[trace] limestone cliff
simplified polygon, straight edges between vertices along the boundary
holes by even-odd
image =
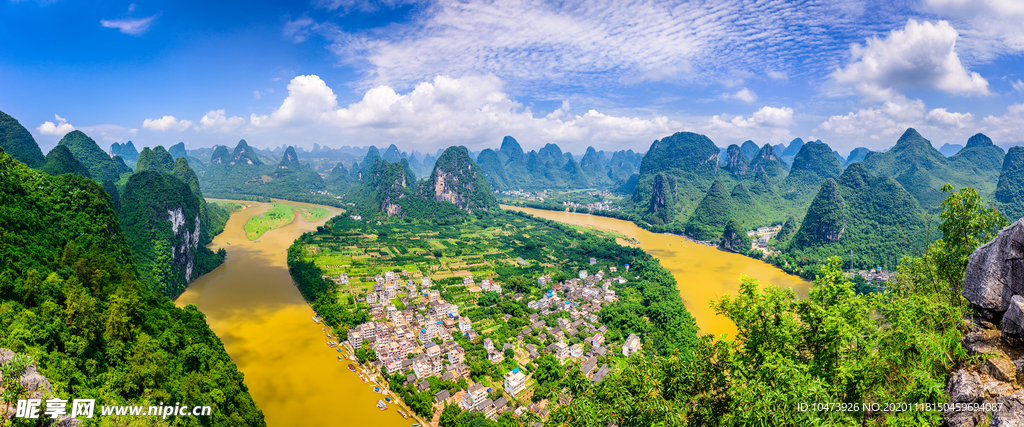
[[[429,199],[451,203],[460,209],[471,213],[477,210],[492,210],[498,208],[498,204],[492,193],[483,171],[471,158],[467,149],[461,146],[455,146],[447,148],[438,159],[431,175],[419,188],[416,195]]]

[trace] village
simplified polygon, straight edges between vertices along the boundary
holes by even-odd
[[[435,421],[446,404],[458,405],[463,411],[478,411],[491,420],[510,410],[517,417],[530,410],[542,420],[547,416],[548,399],[531,399],[536,382],[526,368],[545,355],[552,355],[567,372],[574,365],[593,384],[601,382],[610,371],[609,357],[627,357],[641,349],[641,340],[633,333],[617,344],[606,338],[607,326],[601,324],[598,314],[604,304],[618,301],[613,285],[627,283],[615,266],[592,273],[581,269],[573,279],[557,282],[547,275],[536,278],[536,286],[543,290],[542,297],[529,299],[525,304],[531,311],[517,335],[499,343],[494,340],[488,330],[480,331],[468,317],[460,315],[460,307],[442,298],[434,283],[426,275],[413,280],[414,273],[389,271],[364,279],[374,283],[365,295],[371,320],[351,329],[345,344],[354,355],[356,349],[372,349],[376,360],[372,360],[372,367],[385,374],[405,373],[405,385],[414,384],[419,392],[433,391],[431,383],[462,384],[457,390],[443,389],[434,393]],[[457,286],[464,287],[472,294],[497,293],[520,303],[527,297],[520,293],[510,294],[498,283],[486,278],[476,282],[472,276],[464,276]],[[496,368],[512,365],[517,367],[487,374],[484,379],[471,374],[467,353],[482,355]],[[350,285],[350,279],[345,272],[337,276],[324,276],[341,285]],[[553,313],[558,316],[555,322],[547,321]],[[484,351],[468,351],[467,345]],[[502,363],[511,358],[514,364]],[[400,310],[395,301],[405,306]],[[560,395],[562,403],[568,396]]]

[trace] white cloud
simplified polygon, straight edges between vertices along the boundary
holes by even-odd
[[[859,40],[882,25],[888,29],[893,17],[884,6],[865,12],[834,1],[808,0],[799,5],[792,2],[754,2],[739,0],[721,0],[706,2],[625,2],[610,0],[544,2],[532,0],[440,0],[412,9],[407,20],[387,26],[353,32],[331,22],[309,23],[294,21],[288,24],[286,37],[303,34],[298,27],[325,37],[339,60],[365,72],[364,86],[387,85],[404,89],[434,75],[464,76],[485,73],[496,74],[521,91],[538,91],[551,86],[574,85],[601,86],[653,81],[678,83],[693,80],[721,82],[721,76],[737,72],[771,76],[775,79],[825,71],[834,65],[831,58],[846,48],[847,41]],[[366,2],[331,0],[318,3],[332,9]],[[726,79],[741,86],[742,79]]]
[[[721,98],[726,100],[731,99],[736,99],[744,102],[749,104],[755,102],[757,99],[757,95],[752,91],[747,88],[744,88],[734,94],[726,93],[722,94]]]
[[[269,115],[251,115],[250,130],[266,132],[280,131],[342,134],[377,144],[396,143],[432,147],[462,144],[477,147],[491,147],[505,135],[513,135],[527,146],[551,142],[588,145],[611,147],[622,143],[643,144],[682,129],[682,125],[665,117],[622,117],[591,110],[581,115],[570,115],[567,101],[557,110],[545,116],[537,116],[502,90],[503,82],[493,75],[456,78],[438,76],[430,81],[419,83],[408,93],[401,93],[388,86],[381,85],[366,91],[362,99],[345,107],[339,107],[334,92],[317,75],[295,77],[288,86],[289,94],[280,107]]]
[[[283,36],[287,39],[291,39],[295,43],[300,43],[306,40],[310,34],[310,30],[315,28],[316,24],[309,16],[302,16],[297,19],[286,22],[282,30]]]
[[[257,100],[261,99],[262,95],[260,91],[258,90],[254,90],[253,93],[254,99]]]
[[[998,143],[1009,142],[1024,142],[1024,110],[1024,103],[1009,105],[1007,113],[1001,116],[997,116],[989,115],[983,119],[983,123],[986,125],[983,131],[988,136]]]
[[[928,112],[925,118],[928,122],[939,127],[946,128],[951,128],[962,129],[973,124],[973,115],[969,113],[948,112],[946,108],[937,108]]]
[[[788,127],[794,124],[794,111],[788,107],[775,107],[765,106],[747,117],[743,116],[714,115],[702,125],[697,126],[696,130],[704,133],[719,145],[724,146],[732,141],[738,142],[748,139],[752,139],[756,141],[774,143],[784,142],[792,139],[792,135]]]
[[[766,72],[766,73],[768,77],[774,80],[783,81],[784,81],[788,80],[788,76],[787,73],[773,70],[770,70]]]
[[[111,20],[101,20],[101,26],[108,28],[116,28],[122,33],[132,35],[140,35],[146,32],[157,15],[144,18],[127,18]]]
[[[958,95],[989,95],[988,82],[977,73],[968,71],[960,60],[955,48],[959,33],[946,20],[934,24],[926,21],[921,23],[911,18],[903,29],[892,30],[885,38],[872,37],[867,40],[865,45],[855,44],[850,47],[851,62],[844,67],[837,70],[830,75],[838,85],[855,89],[865,99],[871,101],[891,100],[900,95],[902,89],[920,87],[939,90]]]
[[[1015,91],[1019,93],[1024,93],[1024,82],[1019,79],[1015,81],[1011,81],[1011,84],[1014,90]]]
[[[55,114],[56,123],[47,121],[40,125],[36,128],[41,134],[45,135],[62,136],[76,129],[70,123],[67,123],[67,120]]]
[[[871,139],[889,141],[891,137],[901,135],[907,128],[917,126],[925,116],[925,103],[919,99],[910,100],[902,96],[897,96],[891,100],[884,102],[880,108],[868,108],[842,115],[833,116],[821,124],[818,129],[840,136],[850,136],[867,137]]]
[[[1002,53],[1024,51],[1024,28],[1021,24],[1024,20],[1024,3],[1016,0],[924,0],[921,5],[925,10],[939,15],[958,23],[958,28],[964,27],[969,46],[979,58],[991,58]]]
[[[149,130],[164,131],[170,130],[183,131],[192,126],[193,122],[189,120],[182,120],[178,121],[174,116],[163,116],[162,118],[156,119],[145,119],[142,127]]]
[[[224,114],[224,110],[211,110],[199,120],[199,126],[196,126],[196,130],[201,129],[212,132],[227,133],[232,132],[241,127],[245,124],[245,119],[237,116],[228,117]]]

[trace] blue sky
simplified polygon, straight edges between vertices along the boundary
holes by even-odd
[[[527,150],[552,142],[578,155],[587,148],[646,150],[652,141],[680,130],[704,133],[721,147],[751,139],[760,144],[786,142],[795,137],[822,139],[844,154],[858,145],[880,150],[892,145],[906,127],[915,127],[935,144],[964,143],[969,136],[983,131],[1001,145],[1024,142],[1024,4],[1009,0],[917,0],[898,2],[805,0],[791,2],[711,0],[696,2],[323,0],[288,2],[112,2],[0,0],[0,63],[0,110],[19,118],[46,151],[71,129],[83,130],[103,146],[132,139],[138,146],[170,145],[183,140],[189,148],[234,143],[242,137],[257,147],[390,144],[426,152],[457,143],[477,150],[498,145],[503,135],[514,135]]]

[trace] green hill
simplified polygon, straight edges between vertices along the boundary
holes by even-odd
[[[64,399],[96,397],[106,405],[156,405],[160,402],[202,402],[213,406],[211,415],[202,419],[204,426],[265,426],[264,417],[248,393],[241,374],[196,307],[176,308],[171,300],[149,291],[150,285],[142,281],[121,225],[102,187],[91,180],[75,174],[53,176],[30,169],[0,150],[0,255],[0,304],[2,308],[0,346],[33,357],[41,374],[51,382],[56,397]],[[186,425],[197,420],[174,416],[162,422]]]
[[[136,162],[140,154],[131,140],[127,142],[122,144],[120,143],[114,143],[111,145],[110,152],[111,156],[121,156],[127,162]]]
[[[21,125],[19,121],[4,112],[0,111],[0,147],[11,156],[32,168],[42,168],[46,161],[41,150],[29,131]]]
[[[202,202],[187,184],[171,175],[149,170],[136,173],[130,178],[121,197],[120,219],[142,277],[150,282],[155,292],[172,298],[184,292],[189,282],[215,268],[223,258],[215,254],[202,243],[204,225],[203,221]]]
[[[835,184],[830,180],[826,181],[808,209],[799,229],[786,247],[786,253],[795,260],[803,260],[807,263],[817,263],[829,256],[854,254],[854,265],[869,268],[880,266],[894,267],[902,256],[912,254],[931,242],[932,236],[928,235],[925,217],[913,196],[891,177],[877,177],[868,172],[861,162],[848,167]]]
[[[791,170],[781,185],[782,196],[787,199],[794,200],[798,204],[805,204],[818,190],[827,179],[837,179],[843,171],[838,159],[828,145],[820,142],[809,142],[802,145],[799,151],[794,158]]]
[[[1024,216],[1024,147],[1014,146],[1005,155],[994,196],[996,200],[996,207],[1012,221]]]
[[[135,173],[150,170],[166,174],[173,170],[175,162],[174,158],[163,146],[157,146],[152,149],[146,146],[140,154],[136,164]]]
[[[979,133],[969,138],[965,147],[949,158],[957,169],[961,170],[964,174],[973,176],[990,183],[997,182],[1002,166],[1005,153],[1002,148],[995,146],[990,138],[983,134]]]
[[[78,161],[67,147],[58,145],[47,154],[45,163],[41,169],[42,171],[54,176],[68,173],[75,173],[86,177],[90,177],[88,169]]]
[[[685,229],[687,234],[699,240],[712,240],[722,235],[726,224],[731,220],[735,208],[730,193],[726,189],[721,180],[715,180],[706,194],[690,216]]]
[[[851,151],[849,155],[843,165],[844,168],[851,164],[863,161],[867,154],[872,151],[864,147],[858,147]]]
[[[71,152],[89,171],[90,176],[99,183],[107,179],[116,182],[125,174],[131,172],[123,162],[116,162],[96,144],[97,143],[81,131],[75,130],[64,136],[58,144],[67,147]]]
[[[922,207],[930,211],[936,211],[944,196],[940,189],[947,182],[957,188],[970,186],[976,188],[981,194],[989,194],[995,189],[997,170],[987,170],[994,165],[992,159],[998,154],[1001,160],[1001,149],[990,145],[991,141],[983,137],[976,137],[970,154],[947,158],[938,151],[914,129],[910,127],[899,139],[894,147],[886,152],[873,152],[867,155],[863,162],[866,169],[876,175],[894,178],[915,198]]]
[[[785,164],[772,146],[765,144],[758,152],[750,163],[750,169],[754,172],[763,172],[771,183],[775,183],[782,180],[787,175],[787,168]]]
[[[336,206],[340,203],[326,186],[322,177],[312,168],[299,162],[294,147],[288,147],[283,154],[282,160],[275,164],[265,164],[253,148],[249,147],[245,140],[241,140],[229,156],[227,147],[219,146],[212,152],[210,164],[206,166],[200,180],[201,189],[206,196],[228,198],[239,195],[280,198],[297,201],[328,204]]]
[[[689,212],[704,196],[704,191],[711,186],[718,171],[718,162],[719,150],[710,139],[703,135],[687,132],[680,132],[653,143],[641,162],[637,185],[631,199],[632,204],[644,220],[659,225],[673,222],[677,216]],[[673,202],[666,204],[668,193],[664,192],[664,183],[669,183],[669,176],[673,185]],[[663,175],[661,179],[656,182],[657,175]],[[656,192],[656,183],[660,184]],[[670,208],[664,211],[663,206]]]
[[[747,139],[741,146],[741,150],[745,159],[749,164],[761,149],[753,141]]]
[[[726,155],[725,164],[722,165],[722,169],[728,171],[736,178],[741,178],[747,175],[749,171],[749,165],[740,146],[733,144],[727,148]]]

